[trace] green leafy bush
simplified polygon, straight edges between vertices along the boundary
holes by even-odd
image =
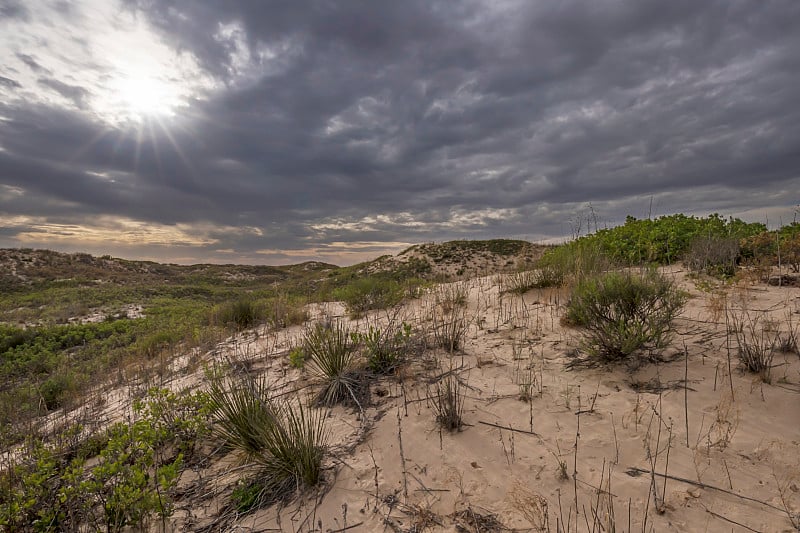
[[[344,286],[334,290],[333,297],[343,302],[351,316],[356,318],[371,310],[389,308],[401,302],[405,294],[404,286],[399,282],[393,279],[375,276],[369,276],[356,279]]]
[[[653,351],[664,347],[669,339],[672,321],[682,309],[686,298],[670,281],[653,270],[640,274],[625,272],[612,272],[583,280],[575,287],[567,309],[566,321],[585,328],[584,347],[593,358],[605,361],[621,361],[642,350]]]
[[[369,369],[378,374],[388,374],[394,371],[403,360],[410,341],[411,333],[411,325],[404,322],[400,328],[391,323],[382,329],[370,326],[368,332],[354,334],[357,342],[363,343],[366,349],[367,364]]]
[[[113,532],[127,530],[146,530],[154,517],[165,519],[174,512],[172,501],[177,480],[184,466],[184,450],[190,450],[208,427],[208,416],[200,396],[178,396],[166,390],[152,389],[146,398],[134,404],[134,421],[116,423],[100,434],[83,438],[84,428],[76,425],[63,432],[56,444],[49,444],[38,438],[33,438],[21,449],[16,463],[0,477],[0,527],[10,531],[66,531],[103,530]]]

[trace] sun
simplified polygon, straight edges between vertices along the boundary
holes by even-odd
[[[138,75],[136,76],[125,76],[116,80],[114,88],[117,111],[124,114],[142,119],[152,116],[171,116],[175,113],[175,109],[181,103],[180,92],[174,86],[155,77]]]

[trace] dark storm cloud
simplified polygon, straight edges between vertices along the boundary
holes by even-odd
[[[253,226],[261,231],[214,235],[218,247],[241,251],[321,246],[340,241],[415,241],[446,238],[517,235],[533,238],[569,234],[568,220],[590,203],[607,223],[623,222],[626,213],[646,217],[650,197],[662,213],[725,211],[732,214],[792,206],[800,196],[800,3],[795,1],[691,1],[437,2],[251,2],[171,0],[128,0],[125,8],[148,22],[169,46],[193,57],[218,83],[167,120],[147,122],[140,130],[107,124],[95,115],[24,102],[0,104],[0,180],[65,216],[64,209],[170,224],[203,222],[228,227]],[[86,88],[47,77],[38,81],[85,109],[92,96]],[[17,56],[39,75],[41,52]],[[0,211],[22,215],[24,208],[0,197]]]

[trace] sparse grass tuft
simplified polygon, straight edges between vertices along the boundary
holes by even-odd
[[[436,385],[436,393],[433,399],[433,403],[437,421],[440,426],[448,431],[460,431],[463,425],[462,415],[463,415],[465,393],[461,384],[455,374],[451,372]]]
[[[759,375],[765,383],[771,383],[771,374],[772,362],[776,351],[779,347],[780,333],[775,331],[772,322],[761,313],[754,316],[744,312],[741,316],[731,315],[731,323],[737,345],[737,354],[742,367],[746,371]]]

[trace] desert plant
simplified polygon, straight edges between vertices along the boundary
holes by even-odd
[[[469,292],[466,283],[462,282],[453,282],[455,283],[441,284],[437,286],[434,291],[435,303],[441,308],[444,313],[450,313],[467,305]]]
[[[726,278],[733,276],[736,272],[737,260],[740,253],[739,240],[734,238],[715,236],[701,236],[693,240],[684,259],[686,265],[691,271],[702,272],[715,277]]]
[[[463,413],[465,393],[461,384],[456,375],[451,371],[447,376],[437,383],[433,402],[437,423],[444,429],[451,431],[460,431],[463,425],[462,417]]]
[[[301,299],[284,294],[280,294],[272,298],[268,299],[265,304],[265,314],[268,322],[271,327],[277,329],[284,328],[289,326],[303,324],[309,319],[309,314],[305,306],[305,302]]]
[[[463,309],[448,313],[434,311],[431,317],[434,344],[452,353],[461,349],[468,329],[468,323]]]
[[[265,379],[246,376],[238,381],[217,382],[212,385],[209,393],[214,409],[218,433],[230,446],[243,452],[247,463],[257,466],[261,474],[261,483],[265,491],[265,501],[272,501],[300,488],[316,485],[320,481],[322,473],[322,461],[327,434],[323,414],[309,409],[300,402],[284,398],[278,400],[270,396],[269,386]]]
[[[771,373],[772,363],[776,349],[778,349],[780,340],[779,332],[775,331],[771,322],[764,314],[759,313],[754,316],[747,313],[736,315],[731,312],[729,319],[736,343],[738,358],[743,369],[752,373],[759,374],[762,380],[768,384],[771,380]]]
[[[209,390],[209,396],[215,421],[215,432],[231,447],[244,453],[246,461],[258,461],[267,446],[264,441],[265,429],[277,423],[277,415],[270,399],[270,387],[264,378],[256,379],[249,376],[245,376],[237,380],[229,380],[217,379],[213,381]]]
[[[355,334],[355,339],[364,345],[366,352],[367,364],[370,370],[378,374],[390,374],[402,362],[411,337],[411,325],[404,322],[401,327],[397,327],[391,320],[385,327],[378,327],[370,326],[368,332]]]
[[[548,250],[536,264],[537,268],[533,282],[533,287],[537,288],[554,287],[568,285],[579,279],[597,274],[607,269],[610,263],[609,259],[604,255],[598,242],[585,237]]]
[[[317,398],[318,402],[330,406],[342,401],[351,400],[358,404],[358,400],[362,393],[357,366],[357,347],[348,328],[340,322],[336,322],[329,327],[318,323],[306,329],[303,340],[303,350],[306,355],[307,369],[316,377],[322,381],[324,385]]]
[[[290,350],[289,355],[289,364],[293,367],[299,369],[304,367],[306,357],[302,347],[295,347]]]
[[[575,288],[567,308],[566,321],[585,328],[584,347],[592,357],[605,361],[623,360],[640,350],[656,350],[664,347],[668,341],[673,318],[681,311],[686,299],[685,295],[677,289],[671,281],[654,271],[648,271],[642,274],[627,272],[613,272],[583,280]]]
[[[521,269],[504,275],[499,278],[501,292],[506,292],[516,294],[523,294],[534,288],[539,287],[540,277],[539,271],[534,270]]]

